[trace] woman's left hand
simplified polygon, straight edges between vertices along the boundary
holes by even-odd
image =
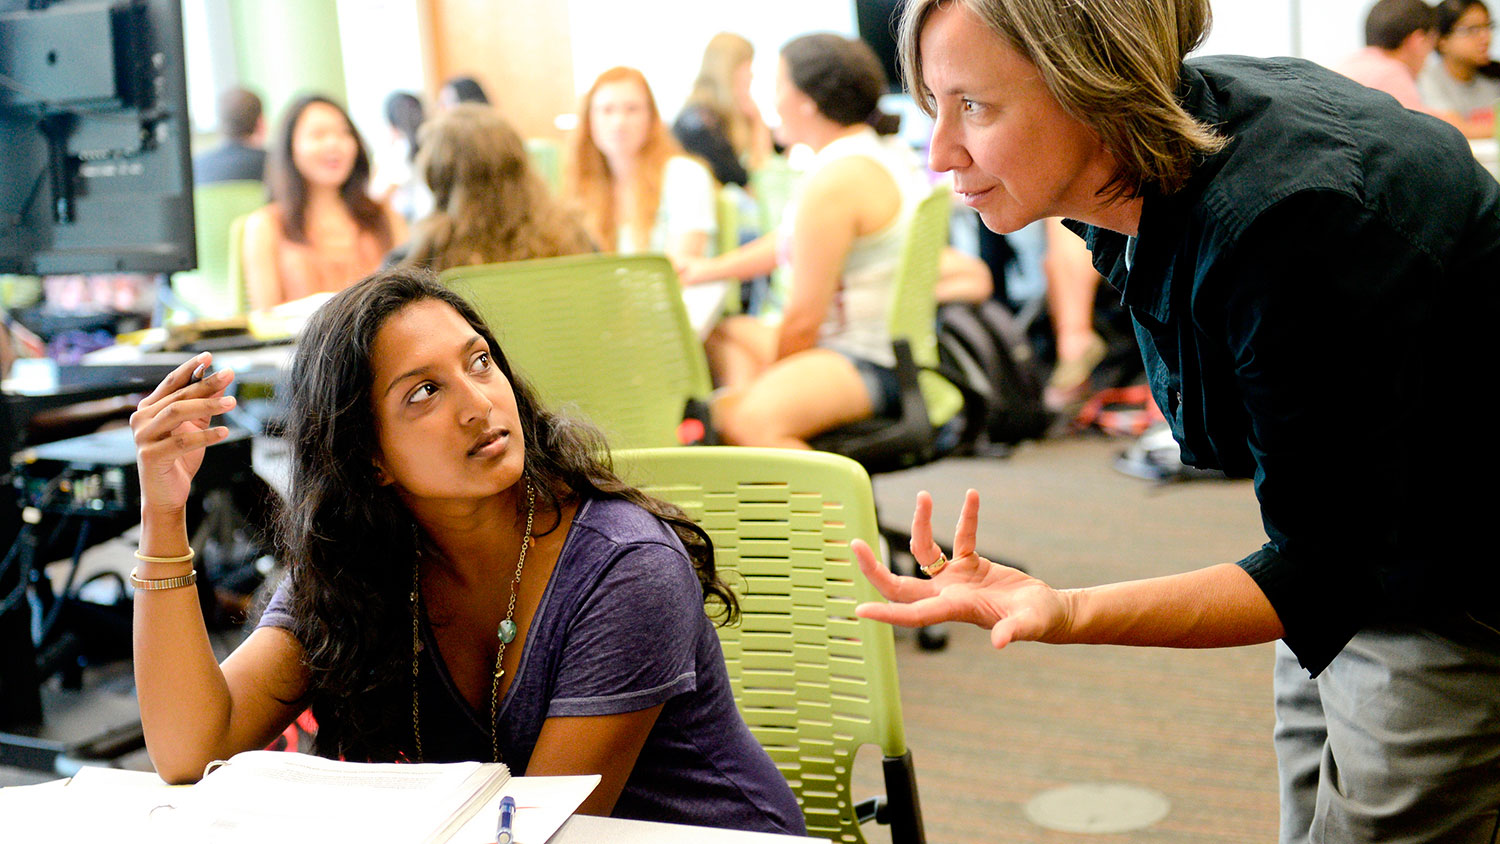
[[[890,603],[863,603],[856,608],[857,616],[908,627],[925,626],[946,621],[962,621],[991,629],[992,644],[999,649],[1013,641],[1063,641],[1070,620],[1069,604],[1064,594],[1022,571],[989,561],[974,552],[980,498],[975,490],[967,492],[953,543],[954,557],[932,574],[930,579],[894,575],[862,540],[851,543],[863,573]],[[932,539],[931,523],[932,499],[926,492],[919,493],[912,526],[911,552],[920,565],[930,569],[941,557],[941,550]]]

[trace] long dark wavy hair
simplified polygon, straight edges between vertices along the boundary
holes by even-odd
[[[292,452],[289,497],[280,514],[279,550],[289,563],[291,630],[304,648],[310,678],[309,701],[320,726],[314,749],[319,755],[384,762],[412,755],[410,593],[413,567],[425,544],[414,519],[393,489],[378,482],[375,463],[378,447],[372,392],[372,352],[377,333],[390,317],[413,303],[434,299],[452,306],[486,342],[493,360],[513,387],[524,445],[524,479],[537,491],[538,514],[553,514],[550,525],[538,524],[541,535],[559,527],[561,506],[588,498],[623,499],[643,507],[669,525],[683,541],[714,616],[729,624],[739,616],[736,599],[717,574],[709,536],[675,507],[647,496],[615,476],[602,435],[591,427],[541,407],[531,386],[517,378],[489,328],[471,305],[422,268],[396,267],[366,278],[328,300],[304,328],[288,381],[288,437]]]
[[[384,250],[393,247],[390,225],[383,207],[369,196],[370,162],[366,147],[346,110],[331,98],[317,94],[308,94],[298,98],[287,107],[269,152],[268,169],[271,196],[281,209],[283,235],[293,242],[306,243],[306,212],[308,197],[308,184],[294,164],[293,149],[294,130],[302,114],[310,105],[321,103],[336,109],[343,118],[356,144],[356,157],[351,173],[338,191],[351,216],[362,230],[372,233]]]

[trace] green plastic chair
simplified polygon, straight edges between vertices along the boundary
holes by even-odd
[[[722,186],[715,191],[717,233],[715,248],[717,254],[721,255],[733,250],[739,246],[740,228],[739,190],[733,186]]]
[[[925,842],[912,758],[905,741],[891,627],[853,616],[856,604],[881,598],[859,571],[848,542],[857,537],[879,547],[870,478],[856,462],[832,454],[774,449],[707,447],[616,451],[615,468],[626,481],[685,510],[713,539],[718,569],[735,590],[743,613],[739,626],[718,628],[736,702],[750,729],[789,782],[800,803],[811,835],[851,844],[863,844],[862,819],[890,823],[893,844]],[[886,796],[856,804],[850,792],[855,751],[872,743],[883,752]]]
[[[911,222],[899,259],[889,325],[892,339],[907,339],[914,359],[919,368],[918,381],[931,423],[935,428],[946,424],[962,411],[964,400],[960,390],[935,371],[939,364],[936,307],[936,289],[940,274],[941,253],[948,243],[951,202],[951,190],[941,186],[919,204]]]
[[[249,296],[245,278],[244,257],[244,234],[249,213],[236,217],[230,224],[228,236],[228,271],[229,285],[237,297],[239,312],[243,313],[250,309]]]
[[[230,235],[235,221],[266,204],[266,186],[259,181],[228,181],[196,186],[193,191],[195,235],[198,270],[176,274],[172,286],[185,303],[204,317],[227,317],[242,313],[245,307],[242,289],[236,278],[237,238]]]
[[[911,220],[898,259],[888,325],[896,361],[895,372],[901,384],[900,406],[895,417],[879,417],[862,420],[813,437],[813,448],[850,456],[875,473],[916,466],[941,456],[938,430],[961,414],[965,401],[960,389],[934,371],[939,362],[936,328],[936,290],[941,252],[946,245],[950,199],[947,189],[938,189],[920,203]]]
[[[602,430],[613,447],[650,447],[679,445],[677,430],[691,401],[704,409],[712,387],[703,349],[691,326],[675,272],[664,256],[599,254],[452,268],[440,278],[473,302],[494,331],[512,365],[540,391],[542,400],[554,410],[573,405]]]

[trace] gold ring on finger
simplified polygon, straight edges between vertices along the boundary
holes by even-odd
[[[930,564],[919,566],[922,572],[929,577],[935,576],[946,567],[949,561],[944,554],[940,551],[937,559]]]

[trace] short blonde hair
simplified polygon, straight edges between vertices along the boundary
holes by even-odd
[[[1208,0],[910,0],[901,19],[898,46],[904,80],[920,107],[932,115],[935,98],[923,82],[919,37],[932,12],[955,5],[967,9],[1036,68],[1045,86],[1066,112],[1095,131],[1118,164],[1101,195],[1110,200],[1139,195],[1149,185],[1169,194],[1181,188],[1191,175],[1194,158],[1221,150],[1227,140],[1188,114],[1176,98],[1182,59],[1205,38],[1213,20]]]

